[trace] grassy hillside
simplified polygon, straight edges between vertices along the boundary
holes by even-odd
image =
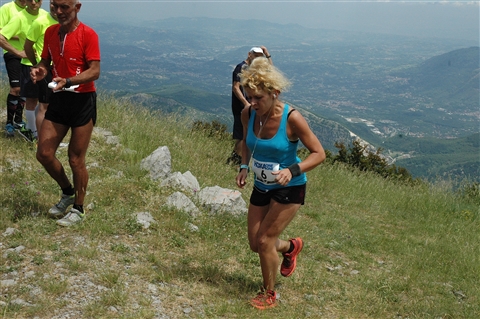
[[[98,125],[119,137],[121,145],[108,144],[99,132],[94,133],[87,158],[90,180],[86,201],[89,206],[86,221],[71,229],[60,228],[44,214],[59,197],[59,189],[35,160],[35,147],[18,138],[0,138],[1,199],[0,231],[15,227],[15,233],[0,237],[0,271],[1,283],[0,308],[3,318],[301,318],[480,318],[480,220],[479,203],[453,194],[448,187],[422,185],[415,188],[394,183],[369,174],[356,173],[342,167],[324,164],[308,174],[307,202],[285,232],[284,237],[303,236],[306,245],[299,257],[297,270],[291,278],[278,278],[279,308],[261,312],[246,305],[262,283],[258,257],[249,250],[246,235],[246,217],[203,214],[195,219],[183,213],[162,208],[166,198],[176,190],[162,188],[139,168],[140,161],[160,146],[167,145],[172,155],[172,171],[192,171],[202,187],[217,185],[235,190],[236,168],[226,165],[225,161],[232,147],[231,141],[210,138],[199,132],[191,132],[189,122],[181,117],[150,112],[114,99],[106,95],[100,95]],[[137,212],[150,212],[157,221],[148,231],[140,228],[132,215]],[[59,148],[58,156],[66,164],[66,148]],[[251,189],[251,183],[242,193],[247,202]],[[186,223],[197,225],[198,231],[190,231]]]
[[[133,104],[146,107],[151,110],[158,111],[164,113],[174,113],[206,122],[217,121],[225,124],[231,133],[233,122],[233,117],[231,111],[231,96],[215,94],[210,93],[182,85],[167,85],[145,93],[124,93],[115,92],[116,96]],[[347,144],[351,143],[353,139],[346,127],[337,122],[326,119],[302,108],[296,105],[292,105],[296,108],[300,109],[307,120],[312,130],[322,141],[324,148],[336,153],[335,143],[340,141]],[[285,102],[290,104],[290,100]]]

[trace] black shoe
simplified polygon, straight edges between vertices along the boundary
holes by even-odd
[[[226,161],[226,164],[229,165],[231,164],[233,160],[233,156],[232,155],[228,157]]]
[[[233,164],[236,165],[241,165],[242,161],[242,157],[237,154],[236,153],[233,160]]]
[[[26,129],[24,126],[19,129],[17,129],[17,130],[22,137],[27,141],[33,143],[37,142],[36,141],[36,138],[33,133],[30,129]]]
[[[232,153],[228,159],[227,159],[226,163],[230,165],[240,165],[242,161],[242,158],[237,153],[233,152]]]

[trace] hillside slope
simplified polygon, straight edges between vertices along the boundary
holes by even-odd
[[[218,95],[195,89],[181,85],[171,85],[145,93],[124,94],[121,98],[130,103],[168,114],[174,114],[194,119],[208,122],[217,121],[226,125],[228,131],[231,131],[233,124],[233,118],[230,104],[231,96]],[[300,110],[308,122],[313,131],[321,141],[324,148],[333,152],[336,151],[335,142],[342,142],[349,144],[353,140],[349,130],[337,122],[326,119],[300,107],[292,104],[296,108]]]
[[[399,76],[404,76],[408,78],[408,84],[412,94],[423,95],[440,104],[439,101],[443,101],[442,106],[434,105],[432,107],[443,107],[447,113],[459,114],[478,113],[480,90],[480,70],[479,65],[480,47],[471,47],[452,51],[430,58],[418,66],[407,70],[403,73],[398,73]]]
[[[309,112],[310,124],[326,148],[335,153],[334,142],[350,140],[350,131],[375,147],[385,148],[387,153],[394,154],[401,160],[412,151],[406,151],[399,136],[417,137],[420,145],[436,139],[440,144],[445,139],[462,138],[479,132],[479,71],[478,44],[452,40],[414,38],[398,36],[310,29],[295,25],[284,25],[253,20],[247,23],[251,29],[261,28],[264,32],[247,35],[238,31],[246,22],[242,20],[195,18],[173,18],[134,25],[103,23],[94,26],[102,40],[102,77],[97,81],[100,88],[139,105],[190,116],[205,121],[216,120],[226,124],[230,131],[232,118],[230,109],[231,73],[235,65],[244,58],[252,43],[266,45],[273,55],[273,61],[294,83],[292,90],[281,95],[287,102]],[[470,156],[467,163],[464,156],[471,149],[464,149],[462,153],[452,152],[447,165],[430,166],[442,159],[435,154],[417,153],[414,159],[397,163],[413,173],[415,177],[453,176],[457,179],[473,176],[480,161]]]
[[[90,180],[86,199],[87,217],[83,223],[71,229],[61,228],[44,214],[59,197],[58,187],[35,160],[35,147],[19,138],[0,138],[1,205],[0,224],[0,309],[4,318],[300,318],[477,318],[480,314],[480,242],[478,200],[458,196],[447,189],[431,185],[407,186],[330,164],[323,164],[309,173],[306,203],[284,234],[284,238],[302,236],[305,242],[295,273],[289,278],[279,277],[277,290],[280,295],[280,307],[261,313],[246,304],[261,284],[258,256],[249,250],[246,235],[246,218],[203,213],[196,218],[164,207],[167,197],[175,191],[149,179],[146,172],[140,169],[140,161],[160,146],[168,146],[172,156],[172,171],[191,171],[202,187],[218,185],[233,190],[237,168],[224,164],[231,149],[231,141],[192,130],[185,118],[150,111],[100,94],[98,126],[118,137],[120,144],[109,144],[99,129],[93,136],[87,157]],[[149,229],[142,229],[134,219],[137,212],[149,212],[156,221]],[[67,148],[61,147],[56,155],[65,164]],[[252,187],[250,182],[242,194],[247,201]]]
[[[474,44],[436,39],[424,39],[395,36],[303,28],[297,25],[284,25],[253,20],[248,22],[249,27],[263,29],[262,33],[246,35],[238,32],[238,26],[244,25],[245,21],[222,19],[171,18],[142,25],[99,24],[94,26],[102,39],[102,76],[98,82],[99,88],[120,92],[139,93],[152,92],[164,86],[181,85],[195,90],[208,92],[208,98],[225,99],[225,109],[230,105],[228,97],[231,93],[231,73],[235,65],[246,57],[246,53],[253,43],[266,45],[273,55],[273,61],[294,83],[293,91],[284,93],[285,99],[320,116],[337,121],[347,118],[362,118],[374,123],[376,129],[387,136],[395,132],[417,136],[442,137],[456,137],[476,133],[478,126],[478,114],[473,118],[470,113],[478,108],[478,92],[472,91],[478,81],[474,76],[479,67],[478,53],[476,57]],[[368,136],[363,136],[347,123],[341,123],[365,140],[369,140],[376,135],[370,131]],[[456,92],[445,98],[444,93],[451,92],[454,87]],[[446,70],[440,66],[447,65],[450,60],[450,66]]]

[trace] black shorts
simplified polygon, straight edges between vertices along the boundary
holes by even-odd
[[[95,126],[96,120],[96,92],[80,93],[67,92],[63,91],[61,92],[53,93],[51,96],[49,105],[44,118],[55,123],[61,124],[70,127],[78,127],[86,125],[92,119]]]
[[[288,187],[283,187],[276,189],[267,191],[263,191],[254,186],[250,199],[250,204],[257,206],[264,206],[269,205],[271,200],[275,201],[282,204],[299,204],[304,205],[304,201],[306,192],[306,184]]]
[[[235,114],[234,112],[233,135],[233,139],[238,140],[242,140],[243,138],[243,126],[241,120],[241,113],[239,114]]]
[[[48,88],[48,83],[52,81],[52,76],[50,72],[46,74],[48,75],[42,80],[38,81],[34,84],[31,79],[30,72],[31,67],[23,64],[21,66],[21,91],[20,96],[28,98],[33,98],[38,99],[40,103],[49,103],[50,95],[52,94],[52,90]]]
[[[11,87],[20,87],[21,85],[20,81],[21,77],[21,58],[7,51],[4,55],[4,59],[10,86]]]

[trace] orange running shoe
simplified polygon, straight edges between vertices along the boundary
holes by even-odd
[[[292,252],[290,253],[282,253],[283,257],[284,257],[282,262],[280,271],[282,276],[287,277],[291,276],[293,273],[296,267],[296,258],[301,251],[303,247],[303,240],[299,237],[296,238],[288,240],[293,244],[294,248]]]
[[[253,298],[250,302],[251,305],[256,308],[262,310],[275,307],[277,305],[276,298],[276,292],[272,290],[266,290],[262,289],[255,298]]]

